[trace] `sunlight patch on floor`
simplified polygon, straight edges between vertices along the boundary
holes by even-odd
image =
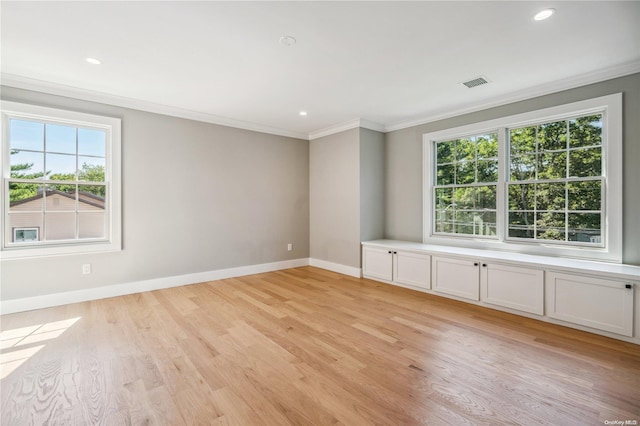
[[[59,337],[68,329],[78,321],[81,317],[74,318],[8,330],[0,332],[0,380],[5,378],[28,360],[47,345],[37,345],[35,344],[45,342]]]

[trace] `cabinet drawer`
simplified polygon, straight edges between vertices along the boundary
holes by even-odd
[[[555,273],[549,272],[546,279],[547,287],[547,313],[549,317],[626,336],[632,336],[633,320],[633,286],[627,289],[624,282],[579,275]]]
[[[544,272],[540,270],[496,264],[490,264],[482,263],[481,282],[482,300],[488,303],[539,315],[544,315]]]
[[[479,278],[478,263],[473,261],[452,258],[432,256],[432,286],[435,291],[452,295],[472,300],[479,300]]]

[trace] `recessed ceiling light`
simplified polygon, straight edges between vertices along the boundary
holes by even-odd
[[[555,9],[551,8],[547,9],[545,9],[539,12],[535,15],[533,19],[537,21],[539,21],[547,19],[552,16],[555,12]]]
[[[295,38],[291,36],[285,35],[286,36],[282,36],[279,40],[279,43],[285,46],[291,46],[297,43]]]
[[[100,65],[102,62],[98,59],[92,57],[88,57],[84,60],[89,63],[95,65]]]
[[[300,111],[299,114],[301,116],[307,116],[308,113],[305,111]]]

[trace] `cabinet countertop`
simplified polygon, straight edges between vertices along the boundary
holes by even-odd
[[[494,261],[500,261],[519,264],[523,266],[539,267],[548,270],[566,272],[578,272],[609,276],[614,275],[618,279],[628,279],[636,281],[640,281],[640,267],[631,265],[567,258],[554,257],[525,254],[514,252],[435,245],[395,240],[381,239],[361,242],[363,246],[390,248],[434,255],[443,255],[469,257],[479,260]]]

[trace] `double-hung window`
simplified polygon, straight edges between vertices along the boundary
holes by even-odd
[[[602,147],[603,113],[558,121],[548,122],[539,125],[508,129],[509,149],[509,178],[507,182],[508,210],[508,239],[516,239],[560,242],[570,244],[599,247],[603,246],[602,234],[607,230],[604,224],[603,198],[605,178],[602,165]]]
[[[622,118],[621,94],[617,94],[437,132],[424,135],[425,204],[424,242],[429,243],[503,250],[620,262],[622,243]]]
[[[2,102],[2,258],[119,250],[121,242],[120,227],[120,119],[10,102]]]
[[[435,142],[436,165],[435,200],[435,216],[434,231],[441,234],[466,235],[481,237],[496,237],[496,226],[498,167],[498,138],[496,132]]]

